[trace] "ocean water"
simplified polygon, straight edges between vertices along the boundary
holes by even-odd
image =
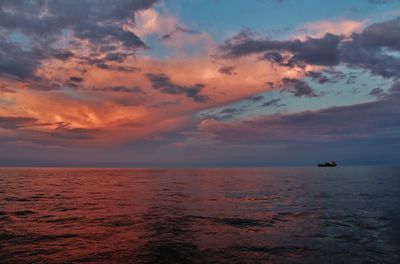
[[[335,168],[219,169],[52,169],[46,168],[22,169],[0,168],[0,263],[340,263],[400,263],[400,168],[366,167],[339,167]]]

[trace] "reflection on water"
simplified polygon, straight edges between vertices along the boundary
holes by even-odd
[[[368,168],[350,167],[344,168],[241,169],[148,170],[144,169],[0,169],[0,263],[339,263],[400,263],[400,168]]]

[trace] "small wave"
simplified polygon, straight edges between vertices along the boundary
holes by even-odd
[[[0,241],[5,241],[13,239],[17,237],[19,237],[15,234],[10,232],[3,232],[5,233],[0,233]]]
[[[79,237],[80,236],[76,234],[66,233],[67,234],[51,235],[43,235],[35,237],[32,240],[36,242],[55,241],[53,240],[67,239]]]
[[[60,224],[66,223],[75,222],[83,218],[79,217],[66,217],[64,218],[60,218],[47,220],[44,222],[51,223],[62,223]]]
[[[36,214],[36,212],[29,210],[25,210],[21,211],[17,211],[12,213],[13,215],[18,216],[26,216],[34,214]]]

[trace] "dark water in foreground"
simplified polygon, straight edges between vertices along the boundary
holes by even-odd
[[[136,169],[0,169],[0,263],[400,263],[400,168],[350,167],[344,168],[240,169],[158,170]]]

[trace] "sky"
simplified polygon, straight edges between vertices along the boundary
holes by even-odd
[[[400,165],[400,0],[346,0],[328,1],[306,0],[87,0],[0,0],[0,166],[175,167],[251,167],[274,166],[313,166],[319,162],[335,160],[341,165]]]

